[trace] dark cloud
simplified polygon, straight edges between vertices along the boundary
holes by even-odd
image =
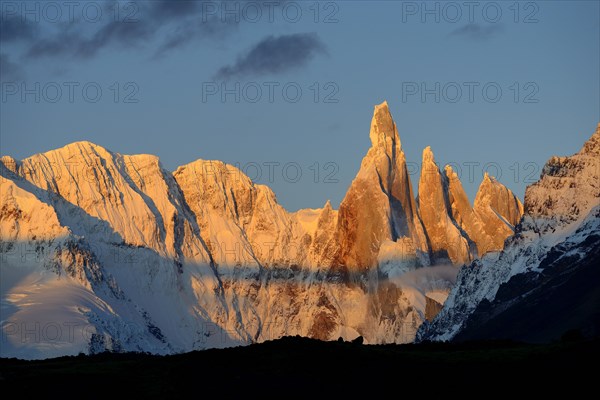
[[[172,51],[199,40],[222,40],[237,29],[244,19],[238,19],[221,11],[236,9],[244,6],[228,7],[225,2],[183,0],[156,0],[145,2],[129,2],[125,3],[112,0],[104,3],[104,16],[114,16],[115,7],[120,7],[120,14],[123,18],[128,17],[127,22],[107,18],[98,23],[85,23],[82,19],[43,26],[45,32],[38,32],[39,24],[23,21],[18,15],[2,19],[2,40],[8,41],[20,39],[26,40],[25,57],[30,59],[47,58],[62,58],[85,59],[94,57],[104,49],[142,47],[150,48],[154,58],[161,57]],[[266,2],[254,2],[258,6],[267,7]],[[275,7],[282,6],[286,1],[280,0]],[[274,6],[274,2],[268,2],[269,10]],[[204,7],[205,3],[210,3],[210,7]],[[282,60],[279,65],[285,65]]]
[[[9,42],[24,39],[33,39],[35,36],[37,31],[36,26],[31,22],[27,20],[23,20],[20,16],[12,16],[0,15],[0,41],[5,42]]]
[[[300,33],[296,34],[283,35],[276,37],[271,35],[262,40],[254,46],[245,54],[237,59],[236,64],[225,66],[220,68],[216,75],[216,79],[228,79],[233,77],[252,76],[285,72],[292,69],[303,67],[316,55],[320,53],[326,53],[326,48],[316,33]]]
[[[73,52],[74,49],[79,46],[80,41],[82,40],[78,33],[65,28],[64,28],[57,34],[41,38],[35,41],[29,48],[26,54],[26,57],[31,58],[35,58],[47,56],[64,56],[65,54]]]
[[[115,20],[103,24],[79,24],[77,21],[56,26],[56,32],[32,41],[26,54],[29,58],[69,56],[79,58],[91,58],[105,48],[126,48],[146,46],[154,40],[167,36],[164,40],[158,42],[155,52],[155,56],[159,56],[200,38],[221,38],[236,27],[239,22],[229,20],[223,21],[214,15],[202,16],[202,1],[190,1],[160,0],[162,1],[138,2],[134,3],[136,8],[126,10],[132,13],[130,22]],[[118,2],[111,2],[105,8],[119,7]],[[86,29],[95,28],[92,32],[81,30],[82,25]]]
[[[77,48],[77,55],[84,57],[89,57],[93,56],[100,50],[111,45],[123,47],[134,47],[139,45],[152,38],[154,32],[150,26],[146,24],[136,23],[123,23],[119,21],[111,21],[95,33],[91,39],[81,42]]]
[[[169,19],[175,17],[189,16],[199,11],[202,1],[191,1],[187,0],[183,1],[175,0],[162,0],[160,1],[155,1],[152,8],[150,10],[154,17],[158,18]]]
[[[66,29],[62,31],[57,35],[48,39],[42,39],[33,44],[26,55],[33,58],[44,56],[55,56],[68,55],[83,58],[90,58],[94,56],[101,50],[110,46],[126,48],[139,46],[152,37],[153,33],[149,27],[143,24],[131,23],[124,23],[117,21],[112,21],[103,26],[90,37],[83,36],[80,32]]]
[[[449,36],[458,36],[463,37],[474,40],[488,40],[494,35],[501,32],[503,30],[503,26],[498,24],[482,26],[481,24],[475,23],[470,23],[465,25],[450,32]]]
[[[16,64],[11,61],[8,55],[4,54],[0,54],[0,81],[4,82],[11,81],[20,80],[23,78],[23,74],[21,68]]]

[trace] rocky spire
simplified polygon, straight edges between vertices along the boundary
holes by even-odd
[[[419,184],[419,212],[426,232],[434,262],[442,263],[450,261],[454,264],[462,264],[471,260],[470,245],[468,240],[453,219],[449,196],[449,182],[446,176],[441,173],[435,161],[434,154],[429,146],[423,150],[421,174]]]
[[[472,251],[473,256],[482,256],[490,251],[500,250],[495,247],[493,239],[484,231],[482,222],[478,215],[474,210],[468,198],[457,173],[453,170],[451,166],[447,165],[444,172],[448,183],[448,198],[453,218],[455,222],[462,230],[469,240],[475,243],[477,252]]]
[[[388,241],[395,242],[402,238],[400,246],[410,253],[409,257],[416,263],[422,263],[421,254],[427,254],[428,250],[421,222],[418,216],[404,154],[396,127],[386,102],[375,107],[370,130],[371,147],[362,161],[360,170],[353,181],[340,206],[338,217],[338,230],[337,234],[339,249],[334,263],[352,269],[364,270],[376,266],[378,253],[382,243]],[[406,245],[406,238],[411,242],[411,246]]]

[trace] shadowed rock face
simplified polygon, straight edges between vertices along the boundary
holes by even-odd
[[[428,296],[426,296],[425,318],[428,321],[432,321],[435,317],[441,310],[443,308],[443,304],[440,303]]]

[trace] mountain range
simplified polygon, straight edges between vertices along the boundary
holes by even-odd
[[[472,206],[457,175],[449,166],[440,169],[430,148],[424,148],[418,190],[415,195],[397,129],[386,102],[375,107],[370,130],[371,146],[337,211],[327,202],[323,208],[286,212],[268,186],[256,184],[238,169],[219,161],[198,160],[168,172],[154,155],[121,155],[89,142],[78,142],[21,160],[3,155],[0,165],[0,233],[2,320],[1,357],[39,358],[106,351],[139,351],[164,354],[258,342],[287,335],[301,335],[324,340],[363,337],[366,343],[404,343],[416,340],[444,340],[495,329],[505,312],[528,296],[541,296],[540,282],[553,288],[560,286],[545,277],[552,270],[554,279],[585,268],[570,264],[575,254],[598,256],[599,129],[576,156],[550,159],[539,182],[526,189],[525,204],[495,178],[485,174]],[[508,282],[529,277],[502,297]],[[583,302],[594,310],[594,291]],[[556,325],[546,336],[557,332]]]

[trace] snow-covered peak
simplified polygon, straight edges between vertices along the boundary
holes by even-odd
[[[80,234],[93,237],[93,241],[120,242],[135,246],[145,246],[169,257],[177,257],[176,242],[181,240],[182,219],[186,219],[180,192],[171,175],[162,168],[158,157],[144,154],[131,156],[114,153],[98,145],[85,141],[73,143],[58,149],[34,155],[22,161],[18,172],[20,176],[59,201],[57,210],[62,222],[69,226],[74,225]]]
[[[66,145],[61,148],[55,150],[51,150],[49,153],[55,152],[62,155],[67,157],[72,156],[83,156],[83,157],[95,155],[102,158],[109,158],[112,154],[110,151],[103,147],[94,143],[87,141],[76,141],[78,142],[73,142]]]
[[[7,242],[10,248],[10,242],[48,241],[67,236],[70,232],[66,227],[62,226],[54,209],[48,203],[48,198],[40,191],[36,191],[33,185],[19,184],[8,177],[0,179],[0,251],[4,252],[8,250],[2,246],[2,242]]]
[[[544,165],[539,181],[527,187],[525,195],[525,207],[526,213],[536,220],[539,230],[543,231],[549,228],[555,229],[555,224],[569,224],[587,215],[590,209],[600,204],[600,129],[596,129],[595,133],[586,142],[579,152],[569,157],[553,157]]]
[[[207,160],[199,159],[177,168],[173,174],[178,180],[183,178],[196,180],[200,182],[210,183],[212,185],[219,185],[223,187],[231,187],[244,188],[249,191],[254,185],[249,177],[236,167],[218,160]]]

